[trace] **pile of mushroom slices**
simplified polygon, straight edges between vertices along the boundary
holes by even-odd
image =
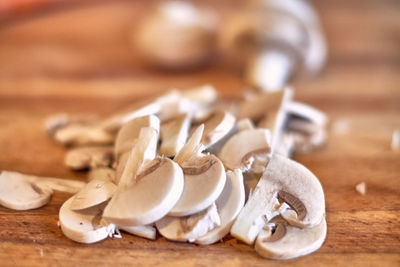
[[[60,209],[59,218],[62,231],[69,238],[77,242],[90,243],[99,241],[109,237],[121,237],[119,230],[150,239],[155,239],[157,231],[167,239],[204,245],[215,243],[229,234],[250,245],[254,245],[257,252],[264,257],[274,259],[289,259],[310,253],[318,249],[324,241],[326,232],[324,192],[318,179],[305,167],[289,158],[293,153],[308,152],[320,147],[325,143],[327,118],[323,113],[305,104],[293,101],[294,89],[287,88],[277,92],[266,92],[247,94],[243,100],[232,104],[229,112],[217,100],[215,88],[206,85],[182,91],[173,90],[162,96],[102,120],[83,116],[56,115],[47,121],[47,131],[54,140],[69,147],[64,163],[73,170],[88,170],[89,181],[80,191],[65,202]]]

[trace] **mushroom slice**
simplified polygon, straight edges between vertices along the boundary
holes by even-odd
[[[295,116],[311,122],[314,124],[324,127],[327,124],[328,120],[327,116],[322,112],[319,110],[304,103],[292,101],[289,101],[285,106],[286,109],[288,113]]]
[[[203,245],[211,244],[221,240],[224,236],[228,234],[234,221],[242,208],[245,202],[245,193],[243,181],[243,176],[240,170],[237,169],[233,172],[229,171],[226,173],[227,177],[227,180],[225,184],[224,189],[219,197],[215,202],[220,218],[221,224],[204,235],[196,239],[195,243]]]
[[[128,122],[123,125],[119,131],[115,140],[114,151],[114,156],[117,161],[121,155],[125,153],[130,151],[137,140],[139,136],[141,128],[146,127],[150,127],[159,131],[160,129],[160,122],[158,118],[154,115],[144,116],[135,118]]]
[[[134,235],[138,236],[152,240],[155,240],[156,238],[156,229],[154,226],[150,225],[145,225],[141,226],[125,226],[127,227],[120,226],[118,227],[119,229]]]
[[[231,234],[246,243],[252,244],[260,231],[264,225],[263,222],[264,217],[269,221],[275,216],[279,214],[280,202],[285,202],[297,213],[297,218],[288,223],[305,228],[313,227],[320,223],[325,213],[325,203],[323,189],[318,179],[305,167],[299,163],[279,155],[275,153],[272,157],[262,177],[258,183],[252,195],[239,215],[231,230]]]
[[[65,165],[74,170],[80,170],[89,168],[106,167],[110,165],[113,159],[113,148],[110,146],[90,146],[86,147],[82,147],[74,148],[68,151],[65,157]]]
[[[182,96],[183,97],[195,102],[200,103],[204,105],[208,105],[214,102],[215,102],[216,98],[217,98],[217,94],[216,89],[211,85],[208,84],[196,87],[195,87],[181,92]]]
[[[121,187],[127,187],[133,183],[136,176],[144,164],[154,159],[155,158],[158,139],[158,130],[148,127],[143,127],[140,131],[139,137],[136,145],[132,148],[121,176],[117,184]]]
[[[258,236],[255,245],[255,249],[259,255],[266,258],[283,260],[295,258],[309,254],[319,249],[325,240],[327,229],[326,220],[323,218],[319,224],[312,228],[307,228],[303,229],[291,226],[286,226],[283,224],[273,224],[266,228],[266,230],[262,230]]]
[[[115,135],[107,131],[95,124],[70,124],[58,130],[54,134],[54,139],[58,142],[64,145],[69,146],[94,145],[105,145],[112,144],[114,141]]]
[[[237,169],[241,169],[242,171],[250,169],[256,155],[265,154],[270,153],[270,140],[271,138],[270,131],[266,129],[251,129],[249,130],[244,130],[239,132],[230,138],[221,150],[219,157],[227,168],[231,170]]]
[[[120,226],[138,226],[153,223],[166,215],[177,202],[182,193],[183,187],[183,174],[181,169],[178,164],[167,158],[158,158],[146,164],[140,172],[135,178],[134,183],[125,188],[121,187],[118,189],[104,211],[104,216],[107,220]]]
[[[97,180],[108,181],[117,184],[115,178],[116,180],[116,170],[113,170],[115,169],[104,167],[106,168],[96,168],[89,171],[88,176],[88,180],[91,181],[96,179]]]
[[[219,141],[231,131],[235,125],[235,117],[231,114],[227,112],[223,111],[216,111],[211,114],[205,121],[201,122],[204,123],[204,131],[202,137],[201,143],[207,148],[211,146]]]
[[[120,179],[123,173],[128,161],[130,154],[130,152],[127,152],[121,155],[116,163],[117,163],[115,174],[115,181],[114,179],[115,184],[119,184]]]
[[[240,120],[237,122],[236,128],[237,126],[238,131],[246,130],[250,130],[255,128],[253,123],[249,118],[245,118]]]
[[[26,210],[38,208],[48,203],[53,193],[53,190],[47,186],[35,183],[35,182],[23,175],[18,173],[12,172],[3,171],[0,175],[0,204],[5,207],[16,210]]]
[[[159,153],[164,156],[171,157],[175,156],[181,149],[184,145],[188,136],[190,124],[190,118],[187,114],[183,114],[176,118],[161,125],[161,139],[162,141]]]
[[[75,210],[80,210],[95,206],[104,202],[110,199],[116,190],[117,186],[111,182],[107,181],[97,180],[92,180],[84,187],[74,196],[71,204],[70,205],[70,209]]]
[[[200,212],[193,214],[189,216],[179,217],[175,217],[167,216],[156,222],[156,226],[159,231],[161,235],[170,240],[185,242],[185,241],[194,242],[198,238],[204,235],[210,231],[214,229],[221,224],[219,215],[215,204],[213,203],[210,207]]]
[[[55,132],[64,127],[71,124],[92,124],[98,120],[95,115],[70,115],[65,113],[61,113],[52,116],[46,119],[45,124],[45,128],[47,133],[52,137],[54,136]]]
[[[74,197],[70,197],[61,207],[59,213],[59,218],[61,229],[65,236],[74,241],[81,243],[93,243],[107,238],[112,230],[110,228],[104,220],[102,220],[102,214],[105,204],[97,205],[93,207],[79,211],[75,211],[71,209],[71,205],[73,201]]]
[[[327,134],[325,128],[320,126],[315,125],[308,121],[299,119],[293,119],[288,122],[287,128],[287,134],[292,140],[292,148],[293,152],[307,153],[324,145],[326,141],[326,136]]]

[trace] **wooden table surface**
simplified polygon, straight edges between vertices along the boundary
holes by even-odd
[[[400,2],[396,0],[337,0],[316,2],[329,42],[330,58],[325,70],[317,78],[295,82],[297,99],[311,104],[325,111],[331,119],[329,141],[324,149],[308,155],[299,155],[294,158],[304,164],[318,176],[325,190],[327,211],[328,233],[325,243],[317,253],[299,259],[282,262],[266,260],[258,256],[252,248],[228,236],[222,243],[206,246],[170,242],[159,236],[155,242],[124,234],[123,239],[110,239],[91,245],[78,244],[64,237],[57,225],[59,207],[69,196],[57,192],[49,204],[40,209],[20,212],[0,207],[0,266],[125,265],[151,265],[182,266],[201,265],[276,266],[297,265],[400,266],[400,152],[391,150],[392,132],[400,127]],[[43,120],[49,115],[59,112],[109,114],[138,99],[160,93],[172,87],[184,88],[209,82],[216,86],[221,96],[239,96],[244,88],[239,73],[221,61],[212,62],[209,67],[196,72],[174,73],[149,69],[135,55],[128,42],[128,32],[145,6],[145,2],[117,1],[65,6],[28,14],[0,24],[0,168],[34,174],[84,180],[85,174],[71,172],[63,165],[64,149],[49,140],[43,130]],[[355,184],[365,181],[369,190],[364,197],[355,192]],[[226,11],[235,7],[226,1],[215,4],[217,8]]]

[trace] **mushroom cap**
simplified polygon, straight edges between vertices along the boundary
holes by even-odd
[[[225,167],[231,170],[238,169],[244,170],[249,169],[253,161],[254,156],[261,154],[265,154],[270,152],[270,143],[271,135],[269,130],[265,129],[250,129],[246,130],[240,131],[234,135],[228,140],[219,153],[219,157],[223,162]]]
[[[255,249],[259,255],[266,258],[283,260],[290,259],[310,254],[320,248],[324,241],[326,236],[327,230],[326,220],[323,218],[319,224],[312,228],[304,228],[304,229],[291,226],[284,226],[286,231],[278,235],[284,235],[274,241],[269,241],[267,240],[275,235],[270,232],[272,231],[262,230],[258,236],[255,245]]]
[[[75,210],[79,210],[88,208],[102,203],[106,201],[111,198],[115,191],[116,191],[117,187],[116,185],[109,181],[99,180],[96,179],[91,181],[74,196],[71,204],[70,205],[70,209]]]
[[[16,210],[26,210],[38,208],[43,206],[49,202],[53,192],[51,188],[43,184],[36,183],[28,176],[15,172],[2,171],[0,175],[0,204],[5,207]]]
[[[156,116],[152,115],[147,115],[149,116],[144,116],[135,118],[128,122],[123,125],[119,131],[115,140],[114,151],[115,158],[117,159],[123,154],[130,151],[138,138],[142,127],[150,127],[156,129],[158,132],[160,129],[160,121]]]
[[[118,225],[125,226],[138,226],[153,223],[166,215],[177,202],[182,193],[183,187],[183,175],[182,170],[178,164],[167,158],[158,158],[145,165],[142,171],[136,177],[135,183],[126,188],[119,188],[115,193],[111,200],[105,209],[104,216],[107,220]]]
[[[288,204],[297,214],[297,218],[293,218],[289,223],[300,227],[308,228],[313,227],[319,224],[324,216],[325,212],[325,202],[323,189],[317,177],[303,165],[285,157],[275,154],[269,162],[251,197],[247,202],[245,206],[240,213],[231,230],[231,234],[247,243],[252,244],[260,230],[264,225],[263,220],[265,216],[268,221],[280,213],[277,211],[279,204],[279,200]]]
[[[233,172],[229,171],[226,173],[227,179],[223,190],[221,194],[218,198],[215,203],[217,207],[220,218],[221,225],[217,227],[210,231],[206,234],[197,239],[196,239],[195,243],[203,245],[211,244],[221,240],[224,236],[228,234],[233,223],[235,219],[244,205],[245,201],[245,194],[242,171],[236,170]]]
[[[72,210],[71,207],[74,197],[70,197],[61,207],[59,213],[59,218],[61,229],[65,236],[66,236],[72,240],[81,243],[92,243],[97,242],[104,239],[108,237],[109,233],[106,225],[102,222],[101,217],[104,207],[104,205],[97,205],[87,209],[76,211]]]
[[[182,163],[181,165],[184,175],[184,186],[182,194],[179,200],[176,204],[167,215],[174,216],[187,216],[202,211],[211,205],[218,198],[222,191],[226,180],[226,176],[223,164],[215,155],[205,155],[200,157],[193,157],[190,161]]]

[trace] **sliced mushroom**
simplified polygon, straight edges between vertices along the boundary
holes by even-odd
[[[250,130],[255,128],[253,123],[249,118],[245,118],[243,119],[242,119],[238,121],[236,126],[237,126],[238,131],[246,130]]]
[[[269,221],[275,216],[279,214],[280,202],[286,203],[297,212],[297,218],[293,218],[290,224],[307,228],[313,227],[320,223],[325,213],[325,203],[323,190],[321,185],[317,178],[306,168],[302,165],[294,161],[276,154],[272,156],[264,173],[252,195],[239,215],[231,230],[231,234],[246,243],[252,244],[260,231],[264,225],[263,222],[264,217]]]
[[[70,124],[58,130],[54,133],[54,139],[58,142],[64,145],[69,146],[94,145],[105,145],[112,144],[114,141],[115,135],[107,131],[100,127],[96,124]]]
[[[223,111],[215,111],[208,117],[200,123],[204,123],[204,131],[202,137],[201,143],[207,148],[211,146],[219,141],[231,131],[235,124],[235,117],[231,114],[227,112]]]
[[[211,205],[218,197],[222,191],[226,180],[226,174],[222,163],[218,158],[213,155],[201,155],[199,152],[203,149],[200,140],[202,135],[203,127],[201,124],[196,130],[186,144],[174,159],[175,162],[179,163],[183,170],[184,176],[184,187],[182,195],[179,200],[173,208],[168,214],[171,216],[187,216],[202,211]]]
[[[54,190],[69,193],[77,193],[85,184],[84,182],[62,179],[33,176],[15,172],[2,171],[0,175],[0,204],[11,209],[20,210],[26,210],[38,208],[48,203]]]
[[[214,103],[217,97],[217,93],[216,90],[212,85],[206,84],[207,85],[198,86],[181,92],[182,96],[183,97],[195,102],[200,103],[204,105],[208,105]]]
[[[327,116],[322,112],[319,110],[304,103],[292,101],[289,101],[285,106],[286,109],[288,113],[296,117],[298,117],[311,122],[316,125],[320,126],[324,126],[327,124],[328,120]]]
[[[120,180],[125,168],[131,153],[129,152],[125,152],[127,153],[122,154],[119,158],[118,162],[116,162],[117,166],[116,165],[115,178],[115,184],[118,184]]]
[[[241,170],[235,170],[234,172],[228,171],[226,175],[227,175],[227,180],[225,184],[224,189],[219,197],[215,202],[221,222],[220,225],[200,237],[196,239],[195,243],[203,245],[211,244],[221,240],[224,236],[228,234],[235,219],[244,205],[245,201],[245,193],[243,181],[243,176]]]
[[[225,167],[231,170],[237,169],[241,169],[242,171],[250,169],[256,155],[266,154],[270,152],[270,148],[271,138],[270,131],[266,129],[252,129],[250,130],[244,130],[239,132],[230,138],[224,146],[219,154],[219,158],[223,161]]]
[[[171,157],[176,156],[177,152],[181,150],[185,143],[189,133],[190,121],[190,117],[187,115],[182,115],[171,121],[166,122],[161,125],[161,138],[162,142],[161,144],[159,153],[164,156]]]
[[[70,239],[77,242],[82,243],[92,243],[100,241],[107,238],[112,231],[113,226],[106,223],[102,218],[102,214],[105,204],[98,205],[90,208],[78,211],[71,210],[71,205],[73,201],[74,197],[70,197],[61,207],[59,213],[59,220],[62,232]]]
[[[158,158],[146,164],[134,178],[133,183],[125,187],[120,186],[107,206],[104,212],[104,217],[108,221],[120,226],[138,226],[152,223],[160,219],[166,215],[177,202],[182,193],[183,187],[183,175],[182,170],[178,164],[167,158]]]
[[[70,209],[75,210],[80,210],[84,209],[89,208],[102,203],[110,199],[116,190],[117,186],[111,182],[107,181],[102,181],[96,179],[91,181],[84,187],[74,196],[71,204],[70,205]]]
[[[152,225],[143,225],[141,226],[128,226],[122,227],[120,226],[118,227],[119,229],[134,235],[138,236],[152,240],[155,240],[156,238],[156,228]]]
[[[88,180],[91,181],[96,179],[97,180],[107,181],[117,184],[116,179],[116,170],[109,168],[105,167],[107,168],[96,168],[89,171],[88,176]]]
[[[312,228],[306,228],[304,229],[291,226],[286,226],[283,224],[273,224],[261,231],[257,238],[255,249],[259,255],[266,258],[283,260],[295,258],[309,254],[320,248],[324,241],[326,236],[327,228],[325,219],[323,218],[319,224]]]
[[[204,235],[216,227],[220,225],[220,218],[215,204],[214,203],[209,207],[202,211],[188,216],[180,217],[175,217],[167,216],[156,222],[156,226],[161,235],[170,240],[184,242],[188,241],[193,242],[198,238]]]
[[[73,148],[68,151],[65,157],[65,165],[70,168],[74,170],[80,170],[89,168],[106,167],[110,166],[112,162],[113,158],[113,148],[110,146],[90,146],[84,147]]]
[[[58,130],[71,124],[82,124],[84,125],[91,124],[95,123],[98,119],[96,116],[92,115],[70,115],[65,113],[61,113],[52,116],[46,119],[45,123],[45,127],[46,131],[51,137],[54,136],[55,132]]]
[[[154,115],[149,115],[135,118],[128,122],[123,125],[119,131],[115,140],[114,151],[114,156],[117,161],[121,155],[125,153],[130,151],[137,140],[138,139],[141,128],[146,127],[150,127],[159,131],[160,129],[160,122],[158,118]]]

